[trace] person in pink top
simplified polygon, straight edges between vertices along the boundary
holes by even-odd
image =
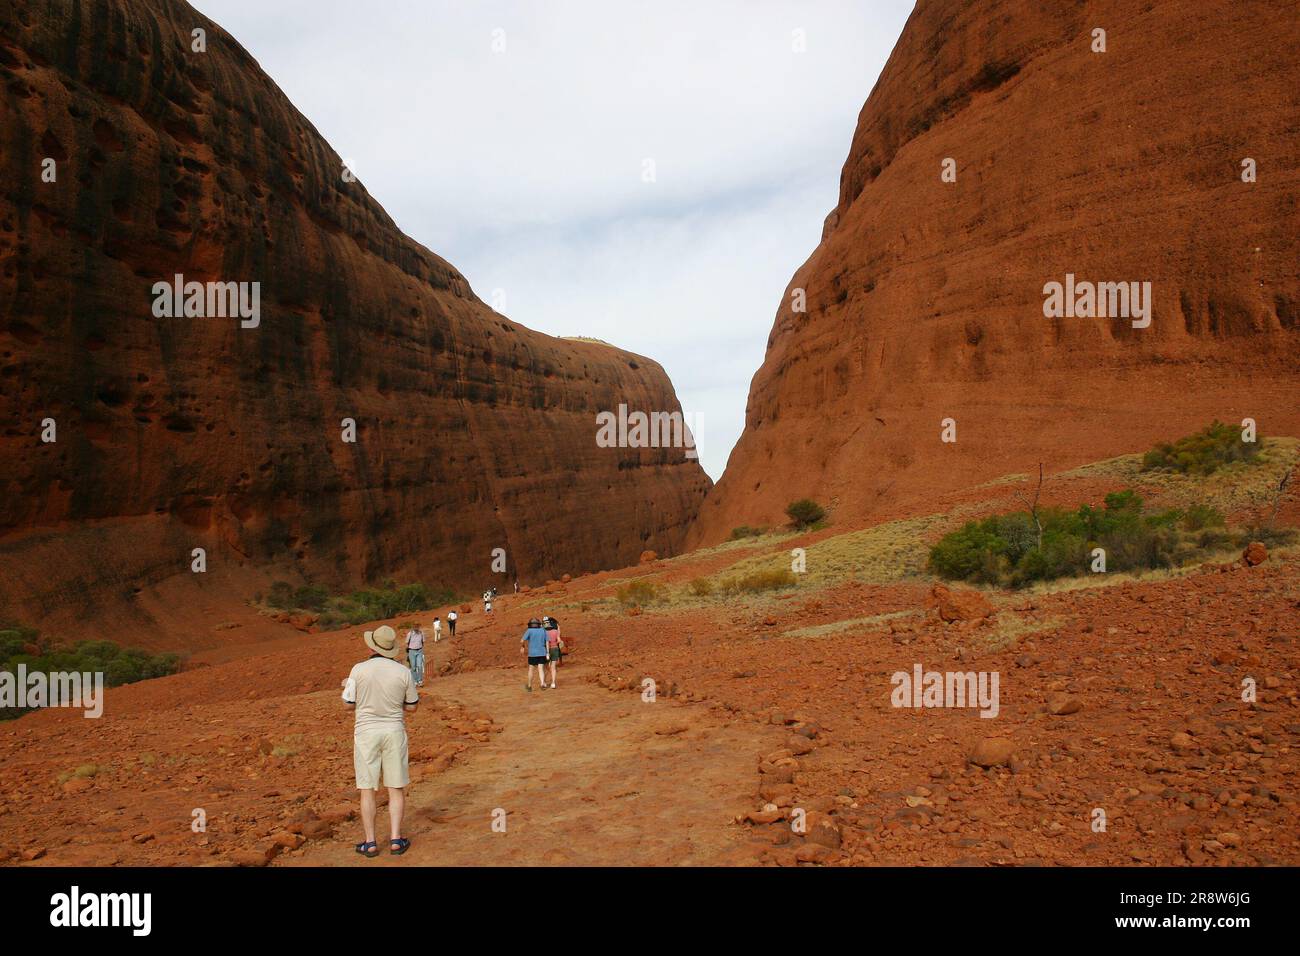
[[[544,626],[547,634],[548,656],[550,667],[550,689],[556,689],[556,672],[557,666],[563,656],[564,644],[559,631],[558,624],[553,618],[547,617],[544,621]]]

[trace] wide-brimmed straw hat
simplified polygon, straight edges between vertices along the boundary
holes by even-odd
[[[364,636],[364,641],[374,652],[389,658],[397,658],[399,651],[397,645],[397,637],[393,628],[387,625],[383,625],[372,631],[365,631]]]

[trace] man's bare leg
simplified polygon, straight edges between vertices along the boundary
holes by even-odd
[[[377,791],[373,789],[361,789],[360,793],[361,797],[361,814],[366,843],[375,843],[376,795]]]
[[[401,826],[404,814],[405,798],[405,788],[388,787],[389,800],[390,834],[392,841],[402,837]],[[373,814],[372,812],[371,828],[373,834]]]
[[[550,663],[550,683],[553,690],[555,688],[556,678],[556,661],[552,660]]]

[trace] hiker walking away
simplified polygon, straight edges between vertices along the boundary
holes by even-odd
[[[483,596],[485,613],[490,613],[492,609],[492,592],[490,591],[485,591]]]
[[[533,668],[535,664],[542,689],[546,688],[545,667],[548,657],[548,639],[547,634],[536,617],[528,621],[528,626],[521,639],[521,653],[526,653],[528,662],[528,672],[526,690],[532,691]]]
[[[424,648],[424,633],[417,623],[406,633],[406,645],[408,665],[417,686],[423,686],[425,665]]]
[[[564,658],[568,656],[571,652],[570,642],[561,639],[559,644],[561,653],[557,663],[562,668]],[[558,620],[552,616],[548,616],[545,620],[544,625],[548,631],[554,631],[557,638],[559,637],[559,627]]]
[[[557,624],[554,619],[547,617],[544,629],[548,638],[548,658],[550,665],[550,689],[556,689],[556,669],[561,660],[564,647]]]
[[[513,585],[514,593],[517,595],[519,592],[519,583],[516,578]]]
[[[454,638],[456,634],[456,624],[458,617],[457,611],[452,610],[447,614],[447,619],[449,630],[449,637]]]
[[[440,617],[435,616],[432,626],[434,636],[433,637],[434,644],[435,643],[439,642],[441,638],[442,624]]]
[[[368,659],[355,665],[343,685],[342,699],[355,710],[354,747],[355,784],[359,790],[364,841],[354,846],[355,851],[371,859],[379,855],[375,829],[377,791],[382,781],[389,791],[390,853],[401,856],[410,847],[410,840],[400,835],[405,803],[405,788],[409,784],[408,743],[403,712],[415,712],[419,699],[412,671],[397,662],[399,651],[396,632],[385,624],[372,631],[365,631],[363,640],[372,653]]]

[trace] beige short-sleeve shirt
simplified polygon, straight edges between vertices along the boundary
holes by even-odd
[[[356,730],[384,727],[404,727],[403,706],[418,703],[419,697],[411,670],[395,660],[380,656],[376,656],[355,665],[349,676],[355,687]]]

